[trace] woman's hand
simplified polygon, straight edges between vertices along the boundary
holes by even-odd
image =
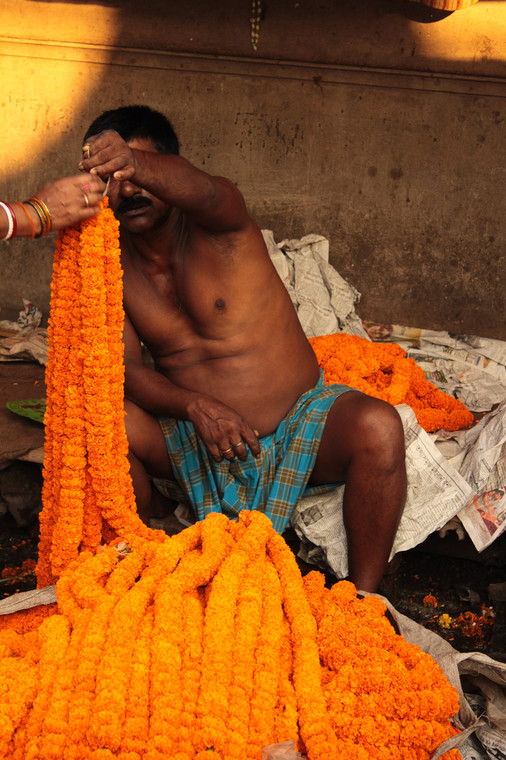
[[[77,224],[98,214],[105,186],[100,177],[89,173],[81,173],[73,176],[67,177],[45,185],[35,193],[35,197],[43,201],[49,210],[51,217],[51,229],[56,230]]]

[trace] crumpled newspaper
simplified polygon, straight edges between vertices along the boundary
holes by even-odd
[[[298,240],[286,240],[276,243],[271,230],[261,230],[271,259],[292,300],[305,334],[309,337],[344,332],[370,340],[361,320],[355,312],[355,305],[360,299],[360,293],[341,276],[329,262],[329,244],[327,239],[319,235],[309,234]]]
[[[48,339],[47,330],[40,327],[42,314],[35,305],[27,299],[23,299],[24,309],[20,311],[17,321],[0,320],[0,362],[23,361],[36,361],[43,365],[47,364],[48,346]]]

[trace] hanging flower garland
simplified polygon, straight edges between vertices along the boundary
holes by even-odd
[[[319,365],[323,370],[326,384],[339,383],[348,385],[369,395],[386,401],[393,405],[405,403],[413,409],[420,425],[429,433],[440,429],[455,430],[471,426],[474,420],[472,413],[458,400],[438,389],[426,379],[424,372],[412,359],[406,357],[406,352],[396,343],[374,343],[358,336],[341,333],[316,337],[309,339],[317,358]]]
[[[104,198],[102,213],[82,224],[80,229],[70,228],[60,232],[56,245],[53,269],[51,308],[48,330],[49,348],[46,371],[47,401],[45,424],[46,432],[38,566],[37,575],[39,587],[51,584],[83,549],[93,549],[119,535],[123,537],[148,536],[150,532],[137,515],[127,455],[128,447],[124,425],[123,394],[124,374],[122,332],[123,323],[122,288],[118,223]]]

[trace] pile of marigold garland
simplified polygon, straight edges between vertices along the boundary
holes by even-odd
[[[209,760],[260,760],[263,746],[290,740],[311,760],[427,760],[441,742],[458,732],[449,720],[458,711],[458,695],[431,657],[396,634],[384,615],[384,605],[376,596],[358,600],[353,585],[344,581],[326,590],[322,574],[313,573],[302,579],[293,554],[263,513],[243,511],[236,523],[216,513],[172,538],[146,528],[137,517],[126,457],[123,403],[121,276],[116,222],[107,208],[95,220],[60,237],[55,260],[47,382],[46,455],[38,571],[39,586],[56,579],[57,604],[0,618],[0,756],[21,760]],[[457,750],[444,756],[457,760]]]
[[[423,371],[413,359],[407,358],[406,353],[400,346],[394,343],[374,343],[363,338],[342,333],[309,338],[328,384],[337,383],[344,384],[395,405],[405,403],[412,408],[420,425],[428,432],[444,429],[453,431],[470,426],[473,422],[473,415],[461,401],[443,392],[427,380]]]
[[[428,760],[438,745],[456,732],[448,719],[458,711],[458,695],[433,659],[395,633],[384,614],[385,608],[379,597],[357,598],[353,584],[343,581],[326,590],[322,573],[312,573],[302,579],[293,554],[262,512],[242,512],[237,523],[217,513],[163,542],[141,538],[124,558],[113,545],[97,553],[83,551],[57,582],[57,609],[34,630],[23,635],[7,629],[0,632],[0,756],[12,758],[120,760],[208,760],[212,749],[215,760],[260,760],[262,747],[292,739],[310,760]],[[460,758],[455,749],[444,757]]]

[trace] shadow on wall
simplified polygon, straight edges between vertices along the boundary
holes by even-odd
[[[73,172],[80,157],[81,139],[89,123],[105,109],[142,102],[167,113],[180,137],[184,155],[210,172],[226,174],[240,185],[261,225],[277,221],[277,239],[318,230],[335,240],[342,231],[356,250],[370,256],[364,221],[369,212],[370,244],[379,273],[389,271],[389,262],[380,252],[395,248],[408,279],[405,238],[415,235],[412,207],[423,208],[425,229],[431,230],[431,240],[438,240],[440,226],[453,197],[436,196],[437,149],[449,164],[449,178],[463,163],[452,154],[442,155],[443,148],[459,138],[461,151],[476,151],[473,172],[480,175],[476,199],[462,178],[461,204],[486,216],[485,199],[496,194],[489,186],[495,181],[488,167],[494,139],[489,112],[473,105],[474,123],[469,121],[460,95],[447,97],[448,83],[473,81],[470,102],[479,98],[476,85],[503,72],[506,14],[499,14],[500,3],[482,0],[469,9],[448,13],[404,0],[263,0],[257,49],[251,43],[251,0],[190,0],[173,6],[164,0],[98,0],[92,4],[70,0],[19,0],[3,8],[0,36],[0,74],[4,130],[0,155],[0,186],[5,197],[24,198],[43,182]],[[26,294],[47,310],[53,244],[50,240],[36,243],[37,265],[33,266],[35,244],[19,240],[0,250],[0,304],[16,307]],[[422,166],[413,157],[413,146],[427,147]],[[359,271],[346,273],[338,267],[364,293]],[[460,259],[463,246],[456,231],[451,245]],[[414,239],[413,265],[420,271],[418,241]],[[377,170],[374,183],[368,178],[365,158]],[[477,131],[488,137],[483,146],[473,143]],[[339,182],[333,180],[333,166],[340,170]],[[388,215],[396,208],[396,227]]]
[[[91,5],[85,0],[19,0],[14,11],[3,11],[2,53],[12,55],[10,72],[5,77],[4,113],[11,126],[7,128],[9,139],[3,142],[1,180],[3,186],[14,183],[27,189],[43,177],[54,178],[73,169],[86,125],[105,109],[136,102],[146,102],[165,111],[178,124],[178,116],[187,116],[186,104],[167,99],[173,75],[168,66],[163,74],[152,57],[178,54],[194,60],[193,72],[198,71],[200,59],[212,56],[216,65],[218,56],[224,74],[230,61],[299,63],[310,65],[372,69],[479,74],[480,65],[486,74],[494,74],[493,27],[480,51],[472,27],[480,18],[477,6],[499,5],[499,0],[490,0],[457,12],[441,11],[411,0],[321,0],[316,11],[313,0],[267,0],[263,2],[259,44],[256,53],[251,46],[251,0],[223,0],[218,6],[205,0],[190,0],[169,10],[165,0],[97,0]],[[198,134],[181,134],[182,140],[190,149],[200,140]],[[430,25],[444,30],[440,38],[423,32]],[[24,66],[20,59],[22,54],[31,54],[31,65]],[[150,88],[141,72],[152,71]],[[197,77],[187,84],[199,90]],[[19,47],[25,41],[25,50],[15,50],[14,39]],[[262,66],[250,74],[262,76]],[[485,28],[486,17],[479,28]]]

